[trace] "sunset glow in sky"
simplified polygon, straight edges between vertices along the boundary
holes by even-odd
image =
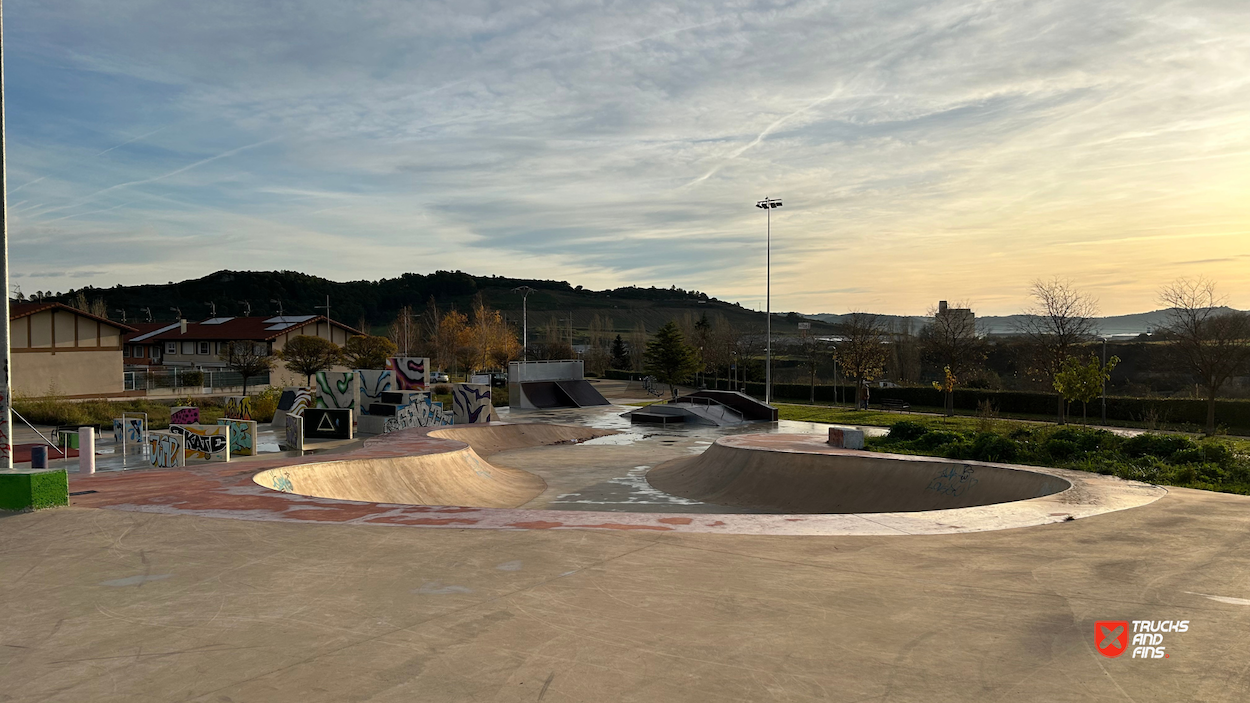
[[[12,282],[26,291],[174,281],[224,269],[291,269],[344,281],[442,269],[565,280],[593,288],[674,284],[747,305],[763,305],[764,215],[753,203],[767,195],[785,199],[774,215],[773,307],[779,311],[923,313],[939,299],[971,301],[981,315],[1019,312],[1032,279],[1064,275],[1099,298],[1104,315],[1154,310],[1158,286],[1181,276],[1214,278],[1235,308],[1250,309],[1250,7],[1244,0],[932,2],[884,0],[833,2],[446,2],[169,3],[152,0],[14,0],[3,7]]]

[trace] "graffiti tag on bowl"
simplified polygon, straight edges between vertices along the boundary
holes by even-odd
[[[979,481],[974,475],[975,471],[972,467],[964,466],[950,466],[940,471],[927,487],[927,490],[943,495],[958,497],[964,494]]]

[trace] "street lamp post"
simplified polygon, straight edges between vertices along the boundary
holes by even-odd
[[[11,469],[13,465],[12,447],[11,402],[12,398],[11,387],[9,280],[7,227],[7,195],[5,162],[3,83],[3,46],[0,38],[0,275],[3,287],[3,318],[0,322],[0,469]],[[2,18],[0,18],[0,35],[2,35]]]
[[[771,404],[771,210],[782,206],[782,201],[778,199],[767,198],[757,202],[756,207],[766,210],[767,233],[766,246],[766,373],[765,404]]]
[[[511,291],[515,293],[520,292],[523,296],[523,360],[528,361],[528,343],[527,320],[527,297],[534,289],[528,286],[519,286]]]

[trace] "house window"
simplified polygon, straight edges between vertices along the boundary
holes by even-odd
[[[146,345],[137,345],[134,349],[134,356],[137,358],[144,358],[146,354]]]
[[[131,356],[130,351],[130,347],[128,346],[123,346],[123,357],[127,358]]]
[[[210,342],[199,342],[199,354],[204,355],[208,355],[210,352]]]
[[[165,354],[178,354],[178,346],[177,342],[171,341],[166,343]]]

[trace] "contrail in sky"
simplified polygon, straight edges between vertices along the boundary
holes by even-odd
[[[77,206],[102,194],[136,185],[140,185],[154,182],[177,175],[211,162],[237,154],[244,151],[276,141],[281,137],[276,137],[236,148],[211,157],[206,158],[175,170],[150,178],[122,183],[97,191],[69,204],[44,211],[41,215],[45,215],[52,212]]]
[[[133,138],[120,144],[118,144],[96,154],[97,157],[118,148],[132,143],[153,135],[165,129],[167,127],[162,127],[153,131]]]

